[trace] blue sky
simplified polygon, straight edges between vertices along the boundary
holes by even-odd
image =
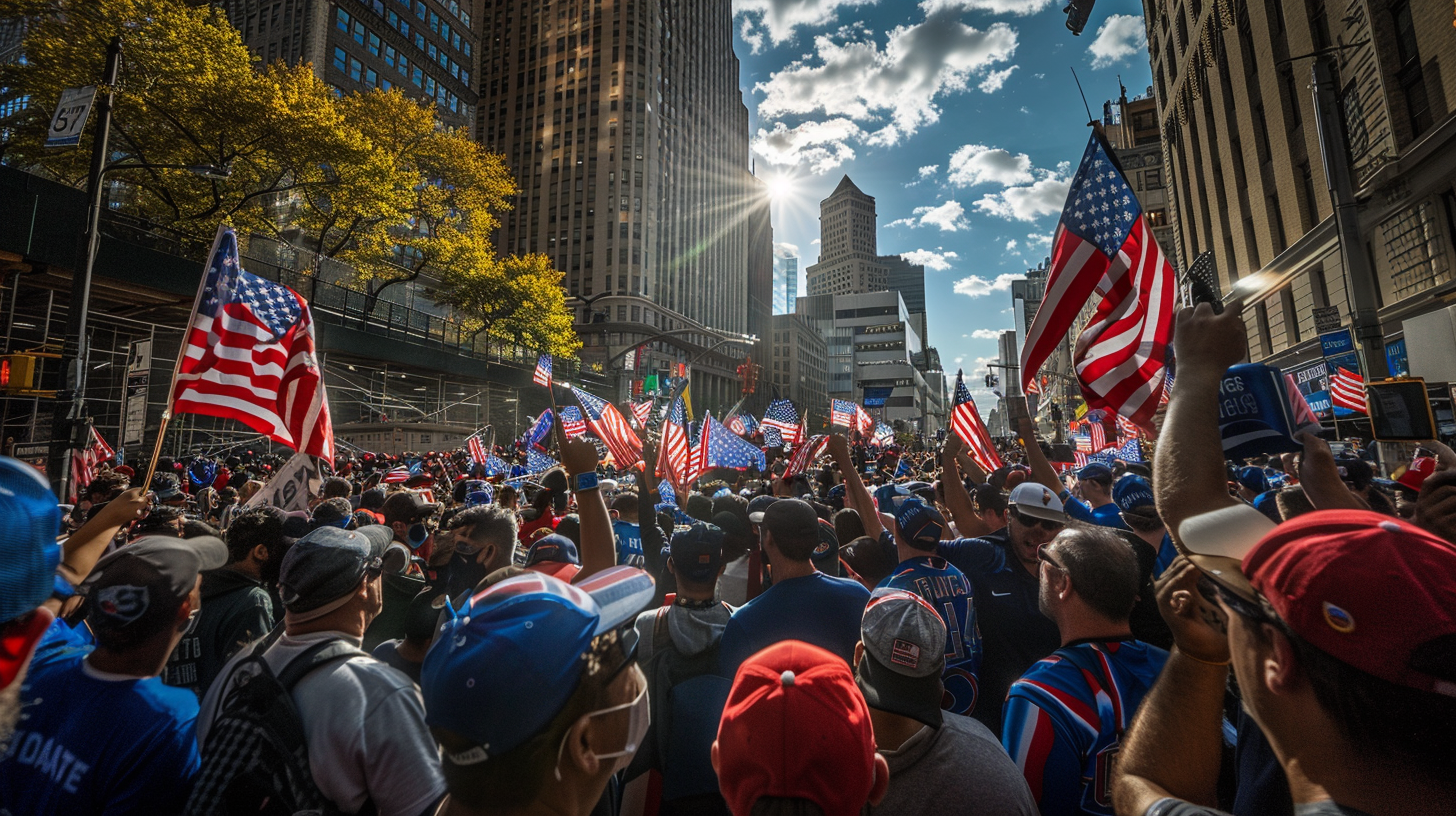
[[[996,335],[1012,326],[1009,282],[1049,253],[1050,237],[1066,196],[1070,167],[1080,159],[1088,137],[1087,118],[1069,67],[1077,71],[1094,115],[1100,116],[1102,101],[1117,98],[1119,73],[1131,97],[1144,93],[1151,79],[1138,0],[1099,0],[1081,37],[1065,29],[1062,0],[735,0],[736,49],[742,63],[741,83],[749,113],[757,172],[774,191],[773,228],[780,250],[797,249],[801,273],[818,255],[818,206],[846,173],[877,202],[880,253],[905,255],[926,265],[929,343],[939,348],[948,372],[965,367],[969,385],[981,384],[985,361],[996,356]],[[984,413],[989,394],[972,389]]]

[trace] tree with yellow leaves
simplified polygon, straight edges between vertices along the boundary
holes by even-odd
[[[435,296],[440,303],[451,305],[478,323],[479,330],[493,339],[542,350],[557,356],[574,356],[582,346],[573,329],[572,314],[565,308],[565,297],[561,283],[563,274],[553,268],[549,257],[538,253],[514,256],[502,263],[501,275],[471,267],[443,276]]]

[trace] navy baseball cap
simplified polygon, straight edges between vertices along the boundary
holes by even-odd
[[[749,518],[752,523],[757,524],[762,522],[764,513],[768,507],[778,501],[776,497],[764,495],[765,496],[758,496],[750,500],[747,510]]]
[[[1267,476],[1262,467],[1248,466],[1238,470],[1237,480],[1240,485],[1256,493],[1266,492],[1269,488]]]
[[[575,543],[565,536],[553,533],[544,536],[531,545],[526,557],[525,568],[552,576],[569,582],[581,570],[579,554]]]
[[[1112,469],[1105,464],[1098,462],[1093,462],[1075,471],[1074,475],[1079,479],[1092,479],[1105,478],[1110,479],[1113,474]]]
[[[630,624],[653,597],[653,581],[645,571],[625,565],[601,571],[576,586],[544,574],[519,575],[489,586],[468,598],[460,609],[447,605],[445,621],[422,666],[420,685],[429,724],[471,741],[476,746],[463,752],[445,754],[446,761],[459,765],[477,764],[515,749],[540,733],[565,706],[577,690],[595,638],[619,630],[625,653],[634,654],[638,634]]]
[[[1112,493],[1113,500],[1120,512],[1133,512],[1141,508],[1155,506],[1154,496],[1150,484],[1147,479],[1137,475],[1126,475],[1114,485]]]
[[[384,551],[393,539],[393,529],[380,525],[368,525],[352,531],[327,526],[318,528],[299,539],[285,554],[280,569],[279,592],[287,613],[299,622],[315,619],[336,609],[358,588],[367,570],[382,568]]]
[[[944,527],[944,518],[938,510],[918,497],[909,497],[902,502],[896,514],[896,522],[907,541],[925,540],[939,541]]]
[[[704,583],[714,580],[722,563],[722,551],[725,536],[723,530],[714,524],[696,522],[686,529],[676,531],[672,536],[669,549],[675,574],[690,581]]]
[[[56,538],[61,529],[62,515],[56,498],[39,472],[33,467],[17,459],[0,456],[0,516],[5,519],[4,531],[0,535],[0,625],[32,612],[49,598],[55,585],[56,572],[62,553]]]
[[[829,521],[822,519],[817,519],[819,541],[811,555],[811,561],[817,570],[825,574],[836,577],[840,576],[839,552],[840,548],[837,534],[833,526]]]

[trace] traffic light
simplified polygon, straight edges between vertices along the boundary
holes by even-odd
[[[1075,35],[1080,35],[1087,23],[1096,0],[1071,0],[1063,10],[1067,14],[1066,27]]]
[[[0,357],[0,391],[11,393],[32,390],[34,386],[35,356],[25,354],[13,354]]]

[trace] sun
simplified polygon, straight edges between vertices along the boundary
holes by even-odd
[[[793,197],[797,191],[797,186],[793,177],[782,175],[766,179],[767,190],[770,198],[777,202]]]

